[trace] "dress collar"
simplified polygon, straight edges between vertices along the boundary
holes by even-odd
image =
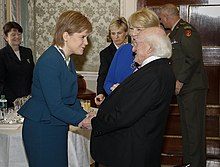
[[[67,60],[63,52],[62,48],[61,48],[56,45],[54,45],[54,46],[62,56],[64,59],[67,65],[68,65],[70,61],[70,56]]]

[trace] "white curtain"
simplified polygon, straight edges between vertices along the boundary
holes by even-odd
[[[4,47],[5,45],[5,43],[3,37],[3,27],[5,23],[6,18],[5,13],[6,13],[5,8],[5,0],[0,0],[0,48]]]

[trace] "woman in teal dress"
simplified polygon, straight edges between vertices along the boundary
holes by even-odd
[[[23,126],[22,135],[25,149],[30,167],[68,167],[67,146],[68,128],[69,124],[77,126],[90,118],[85,115],[87,114],[82,108],[77,96],[78,92],[77,77],[74,65],[70,58],[72,54],[82,55],[85,48],[88,43],[87,38],[92,30],[92,26],[88,19],[79,12],[73,11],[67,11],[60,15],[57,22],[52,46],[49,47],[41,56],[38,60],[35,67],[33,77],[32,92],[31,97],[21,108],[18,113],[25,118]],[[70,69],[67,64],[72,64]]]

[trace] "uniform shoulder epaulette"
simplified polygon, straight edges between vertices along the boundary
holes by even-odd
[[[188,25],[186,25],[182,27],[186,30],[189,29],[193,30],[192,29],[192,26]]]
[[[179,25],[185,29],[192,29],[192,26],[188,23],[184,21],[180,22]]]
[[[179,25],[180,24],[182,26],[186,25],[188,24],[184,21],[180,21]]]

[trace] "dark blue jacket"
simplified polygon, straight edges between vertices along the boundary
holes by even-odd
[[[21,108],[18,113],[27,118],[36,121],[44,121],[52,124],[59,125],[64,125],[68,124],[77,125],[86,116],[86,112],[82,108],[80,102],[77,98],[78,90],[77,76],[74,68],[74,64],[72,62],[72,71],[69,70],[64,59],[58,50],[53,46],[52,46],[47,49],[39,59],[34,70],[33,78],[32,91],[32,96]]]

